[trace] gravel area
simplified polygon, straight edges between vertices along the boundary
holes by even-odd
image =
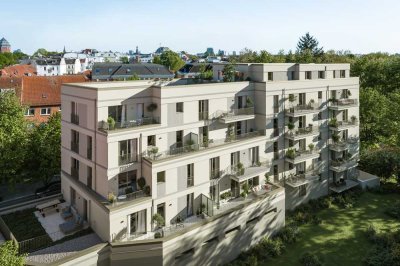
[[[78,252],[103,242],[96,234],[92,233],[92,234],[87,235],[67,241],[60,244],[43,249],[29,254],[27,258],[27,262],[44,263],[51,263],[64,258],[75,254]]]

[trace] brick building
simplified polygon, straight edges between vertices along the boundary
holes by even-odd
[[[61,85],[65,83],[69,83],[86,82],[90,80],[84,75],[71,75],[69,76],[63,76],[45,77],[33,76],[11,77],[0,77],[0,91],[5,90],[14,90],[20,99],[22,104],[28,106],[28,108],[25,115],[27,120],[36,123],[46,122],[50,116],[52,114],[61,110],[61,102],[60,97]]]
[[[9,42],[4,38],[3,37],[0,41],[0,53],[12,52],[11,51],[11,46]]]

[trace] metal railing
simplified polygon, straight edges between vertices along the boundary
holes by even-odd
[[[221,177],[222,175],[223,177],[223,171],[222,171],[219,169],[213,169],[211,170],[210,171],[210,180],[215,179],[217,179]]]
[[[233,109],[226,111],[222,112],[222,115],[221,113],[220,118],[227,118],[242,115],[254,115],[254,107],[250,107],[248,108]]]
[[[358,156],[356,156],[346,159],[342,158],[336,159],[332,159],[331,162],[331,166],[336,167],[341,167],[353,164],[357,162],[358,160]]]
[[[334,107],[347,106],[354,105],[358,105],[358,99],[343,98],[341,99],[336,99],[332,100],[330,106]]]
[[[297,159],[302,157],[306,157],[313,154],[318,154],[320,151],[317,149],[309,150],[305,150],[306,149],[302,150],[294,150],[294,152],[292,152],[286,151],[285,156],[290,159]]]
[[[329,121],[329,124],[327,124],[331,127],[337,128],[343,126],[357,126],[358,124],[358,120],[356,119],[354,119],[352,120],[339,121],[333,120]]]
[[[109,124],[108,122],[104,121],[100,121],[98,125],[99,130],[108,131],[129,128],[141,127],[139,126],[149,125],[160,124],[160,118],[158,117],[144,117],[136,120],[134,120],[123,122],[116,122],[115,125]]]
[[[189,153],[201,150],[205,150],[210,148],[224,145],[241,141],[264,135],[264,130],[259,130],[261,131],[256,131],[238,135],[229,136],[223,139],[209,139],[207,143],[196,144],[190,145],[186,145],[182,147],[176,148],[172,148],[162,152],[155,153],[150,150],[144,152],[143,155],[144,157],[154,161],[160,160]]]
[[[71,123],[78,125],[79,125],[79,116],[77,114],[71,113]]]
[[[200,212],[205,214],[210,217],[214,215],[213,210],[214,212],[214,206],[216,203],[209,198],[203,194],[201,194],[200,203]]]
[[[79,154],[79,143],[72,141],[71,142],[71,151],[75,152],[75,153]]]
[[[139,191],[129,192],[131,193],[120,194],[117,198],[117,202],[122,202],[129,201],[144,197],[146,196],[146,193],[142,190],[137,190]]]
[[[348,146],[348,142],[346,141],[342,141],[334,142],[331,138],[329,141],[329,147],[332,149],[346,149]]]
[[[237,165],[233,165],[229,166],[223,171],[223,175],[229,175],[242,176],[247,173],[246,172],[247,170],[256,168],[257,167],[269,167],[271,166],[271,162],[268,160],[264,160],[256,162],[255,162],[245,166],[241,165],[242,166]]]
[[[297,113],[306,112],[316,110],[318,109],[318,105],[316,104],[310,104],[306,105],[299,105],[291,107],[290,107],[287,109],[285,109],[286,114],[287,113],[292,113],[290,114]]]
[[[129,153],[121,155],[119,157],[119,165],[122,165],[130,163],[135,162],[137,161],[138,157],[136,153]]]
[[[312,134],[319,132],[319,130],[317,126],[306,126],[308,127],[298,128],[294,130],[290,130],[292,131],[287,132],[287,136],[291,137],[307,135]]]

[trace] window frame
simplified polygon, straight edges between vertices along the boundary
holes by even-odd
[[[176,105],[176,112],[179,113],[183,113],[184,111],[184,103],[182,102],[177,102]]]
[[[27,110],[25,112],[24,116],[34,116],[35,114],[35,108],[27,108]]]
[[[40,109],[40,115],[43,116],[51,115],[51,107],[44,107]],[[46,110],[46,113],[41,112],[44,110]]]
[[[157,184],[161,183],[165,183],[165,179],[166,175],[165,171],[160,171],[162,172],[157,172]]]

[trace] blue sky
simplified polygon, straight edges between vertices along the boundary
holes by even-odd
[[[11,44],[13,49],[21,49],[29,54],[41,47],[51,50],[62,50],[64,45],[69,50],[88,48],[123,51],[134,50],[137,45],[142,52],[152,52],[161,44],[175,50],[185,50],[191,52],[203,52],[208,47],[230,51],[239,51],[246,47],[253,50],[265,49],[273,53],[283,50],[295,49],[298,38],[307,31],[316,37],[325,49],[350,50],[355,53],[364,53],[380,51],[395,53],[400,50],[400,1],[340,0],[304,0],[300,1],[292,0],[271,1],[267,0],[207,0],[197,1],[163,0],[141,1],[115,0],[111,1],[101,0],[22,0],[14,1],[0,0],[0,38],[5,37]]]

